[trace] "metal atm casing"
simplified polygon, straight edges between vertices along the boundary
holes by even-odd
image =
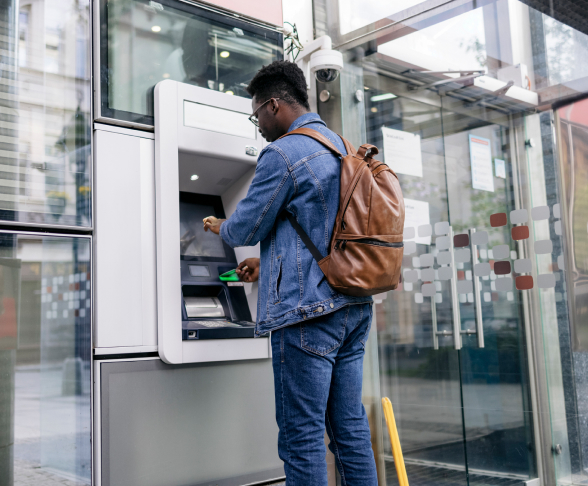
[[[155,164],[157,295],[158,352],[162,360],[170,364],[247,359],[262,359],[271,357],[271,346],[268,338],[182,341],[182,332],[180,248],[179,242],[180,232],[179,193],[190,180],[190,174],[198,174],[197,184],[189,186],[193,192],[221,196],[226,190],[226,186],[218,183],[224,179],[237,181],[256,164],[258,153],[263,149],[263,142],[257,129],[248,119],[251,109],[251,100],[169,80],[157,84],[155,91]]]

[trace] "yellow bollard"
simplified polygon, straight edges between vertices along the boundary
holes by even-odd
[[[382,400],[382,404],[390,438],[395,465],[400,486],[409,486],[408,480],[398,433],[396,425],[391,401],[385,396]]]

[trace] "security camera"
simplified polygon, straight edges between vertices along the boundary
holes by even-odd
[[[332,43],[329,36],[323,36],[304,46],[296,62],[303,71],[305,75],[307,83],[307,88],[310,89],[310,75],[314,74],[317,81],[327,83],[335,81],[338,77],[339,73],[343,68],[343,57],[341,53],[332,49]]]
[[[315,74],[316,80],[320,82],[327,83],[335,81],[338,77],[340,72],[343,68],[343,55],[338,51],[327,49],[321,49],[314,52],[310,57],[309,67],[311,72]]]

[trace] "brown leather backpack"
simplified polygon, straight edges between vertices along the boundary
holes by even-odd
[[[375,146],[368,144],[362,145],[357,152],[349,142],[341,136],[348,155],[343,155],[324,135],[310,128],[298,128],[284,135],[305,135],[321,143],[341,159],[340,202],[328,255],[324,258],[291,213],[285,214],[303,242],[310,251],[332,287],[343,294],[358,296],[368,296],[395,289],[399,282],[403,252],[403,231],[405,215],[404,200],[397,176],[386,164],[371,157],[379,152]]]

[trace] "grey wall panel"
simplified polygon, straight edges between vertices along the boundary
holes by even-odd
[[[159,360],[111,362],[101,364],[102,486],[182,486],[204,484],[231,486],[283,476],[282,463],[278,456],[271,360],[263,360],[187,365],[168,365]]]

